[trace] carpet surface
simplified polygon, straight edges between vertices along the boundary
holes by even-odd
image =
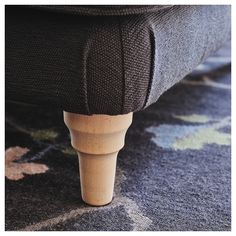
[[[64,124],[61,111],[20,104],[6,103],[6,138],[5,223],[5,230],[26,230],[39,231],[44,230],[57,231],[123,231],[140,230],[147,231],[208,230],[227,231],[231,229],[231,134],[231,95],[230,44],[227,45],[201,65],[195,71],[162,95],[158,102],[143,111],[134,114],[133,124],[128,131],[126,138],[126,147],[119,152],[114,201],[105,207],[90,207],[83,203],[80,194],[80,188],[77,156],[70,146],[69,133]]]

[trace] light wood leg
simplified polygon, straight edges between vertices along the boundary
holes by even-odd
[[[77,150],[79,159],[82,199],[87,203],[91,205],[98,206],[104,205],[109,203],[112,201],[116,167],[117,154],[124,145],[125,134],[132,121],[132,113],[114,116],[102,115],[95,115],[89,116],[65,112],[64,113],[64,121],[70,132],[72,146]]]

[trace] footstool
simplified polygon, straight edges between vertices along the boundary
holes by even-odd
[[[90,205],[99,206],[112,202],[117,154],[124,145],[125,134],[132,121],[132,114],[147,107],[153,103],[168,89],[178,82],[230,38],[231,30],[231,7],[227,5],[112,5],[108,6],[82,5],[7,5],[5,9],[6,25],[5,57],[6,65],[6,99],[21,102],[45,106],[57,107],[64,111],[64,120],[70,132],[72,146],[77,150],[79,158],[81,188],[83,200]]]

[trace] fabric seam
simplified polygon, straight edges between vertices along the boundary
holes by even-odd
[[[121,17],[119,16],[117,17],[118,21],[118,27],[120,39],[121,52],[122,68],[122,79],[123,83],[122,94],[122,103],[121,114],[124,114],[125,106],[125,89],[126,85],[125,80],[125,65],[124,52],[123,39],[122,34],[121,21]]]
[[[156,50],[155,43],[155,37],[154,33],[150,28],[150,43],[151,47],[150,54],[151,52],[150,69],[150,75],[148,84],[147,91],[143,106],[142,106],[141,110],[145,109],[147,106],[151,92],[151,89],[153,82],[155,70],[155,53],[156,55],[155,50]]]

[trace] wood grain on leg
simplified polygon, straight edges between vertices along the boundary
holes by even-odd
[[[124,145],[125,134],[132,121],[132,113],[114,116],[102,115],[95,115],[89,116],[65,112],[64,113],[64,121],[70,131],[72,146],[77,150],[79,158],[81,187],[82,197],[85,202],[91,205],[99,206],[107,204],[112,201],[115,176],[117,155],[119,151]]]

